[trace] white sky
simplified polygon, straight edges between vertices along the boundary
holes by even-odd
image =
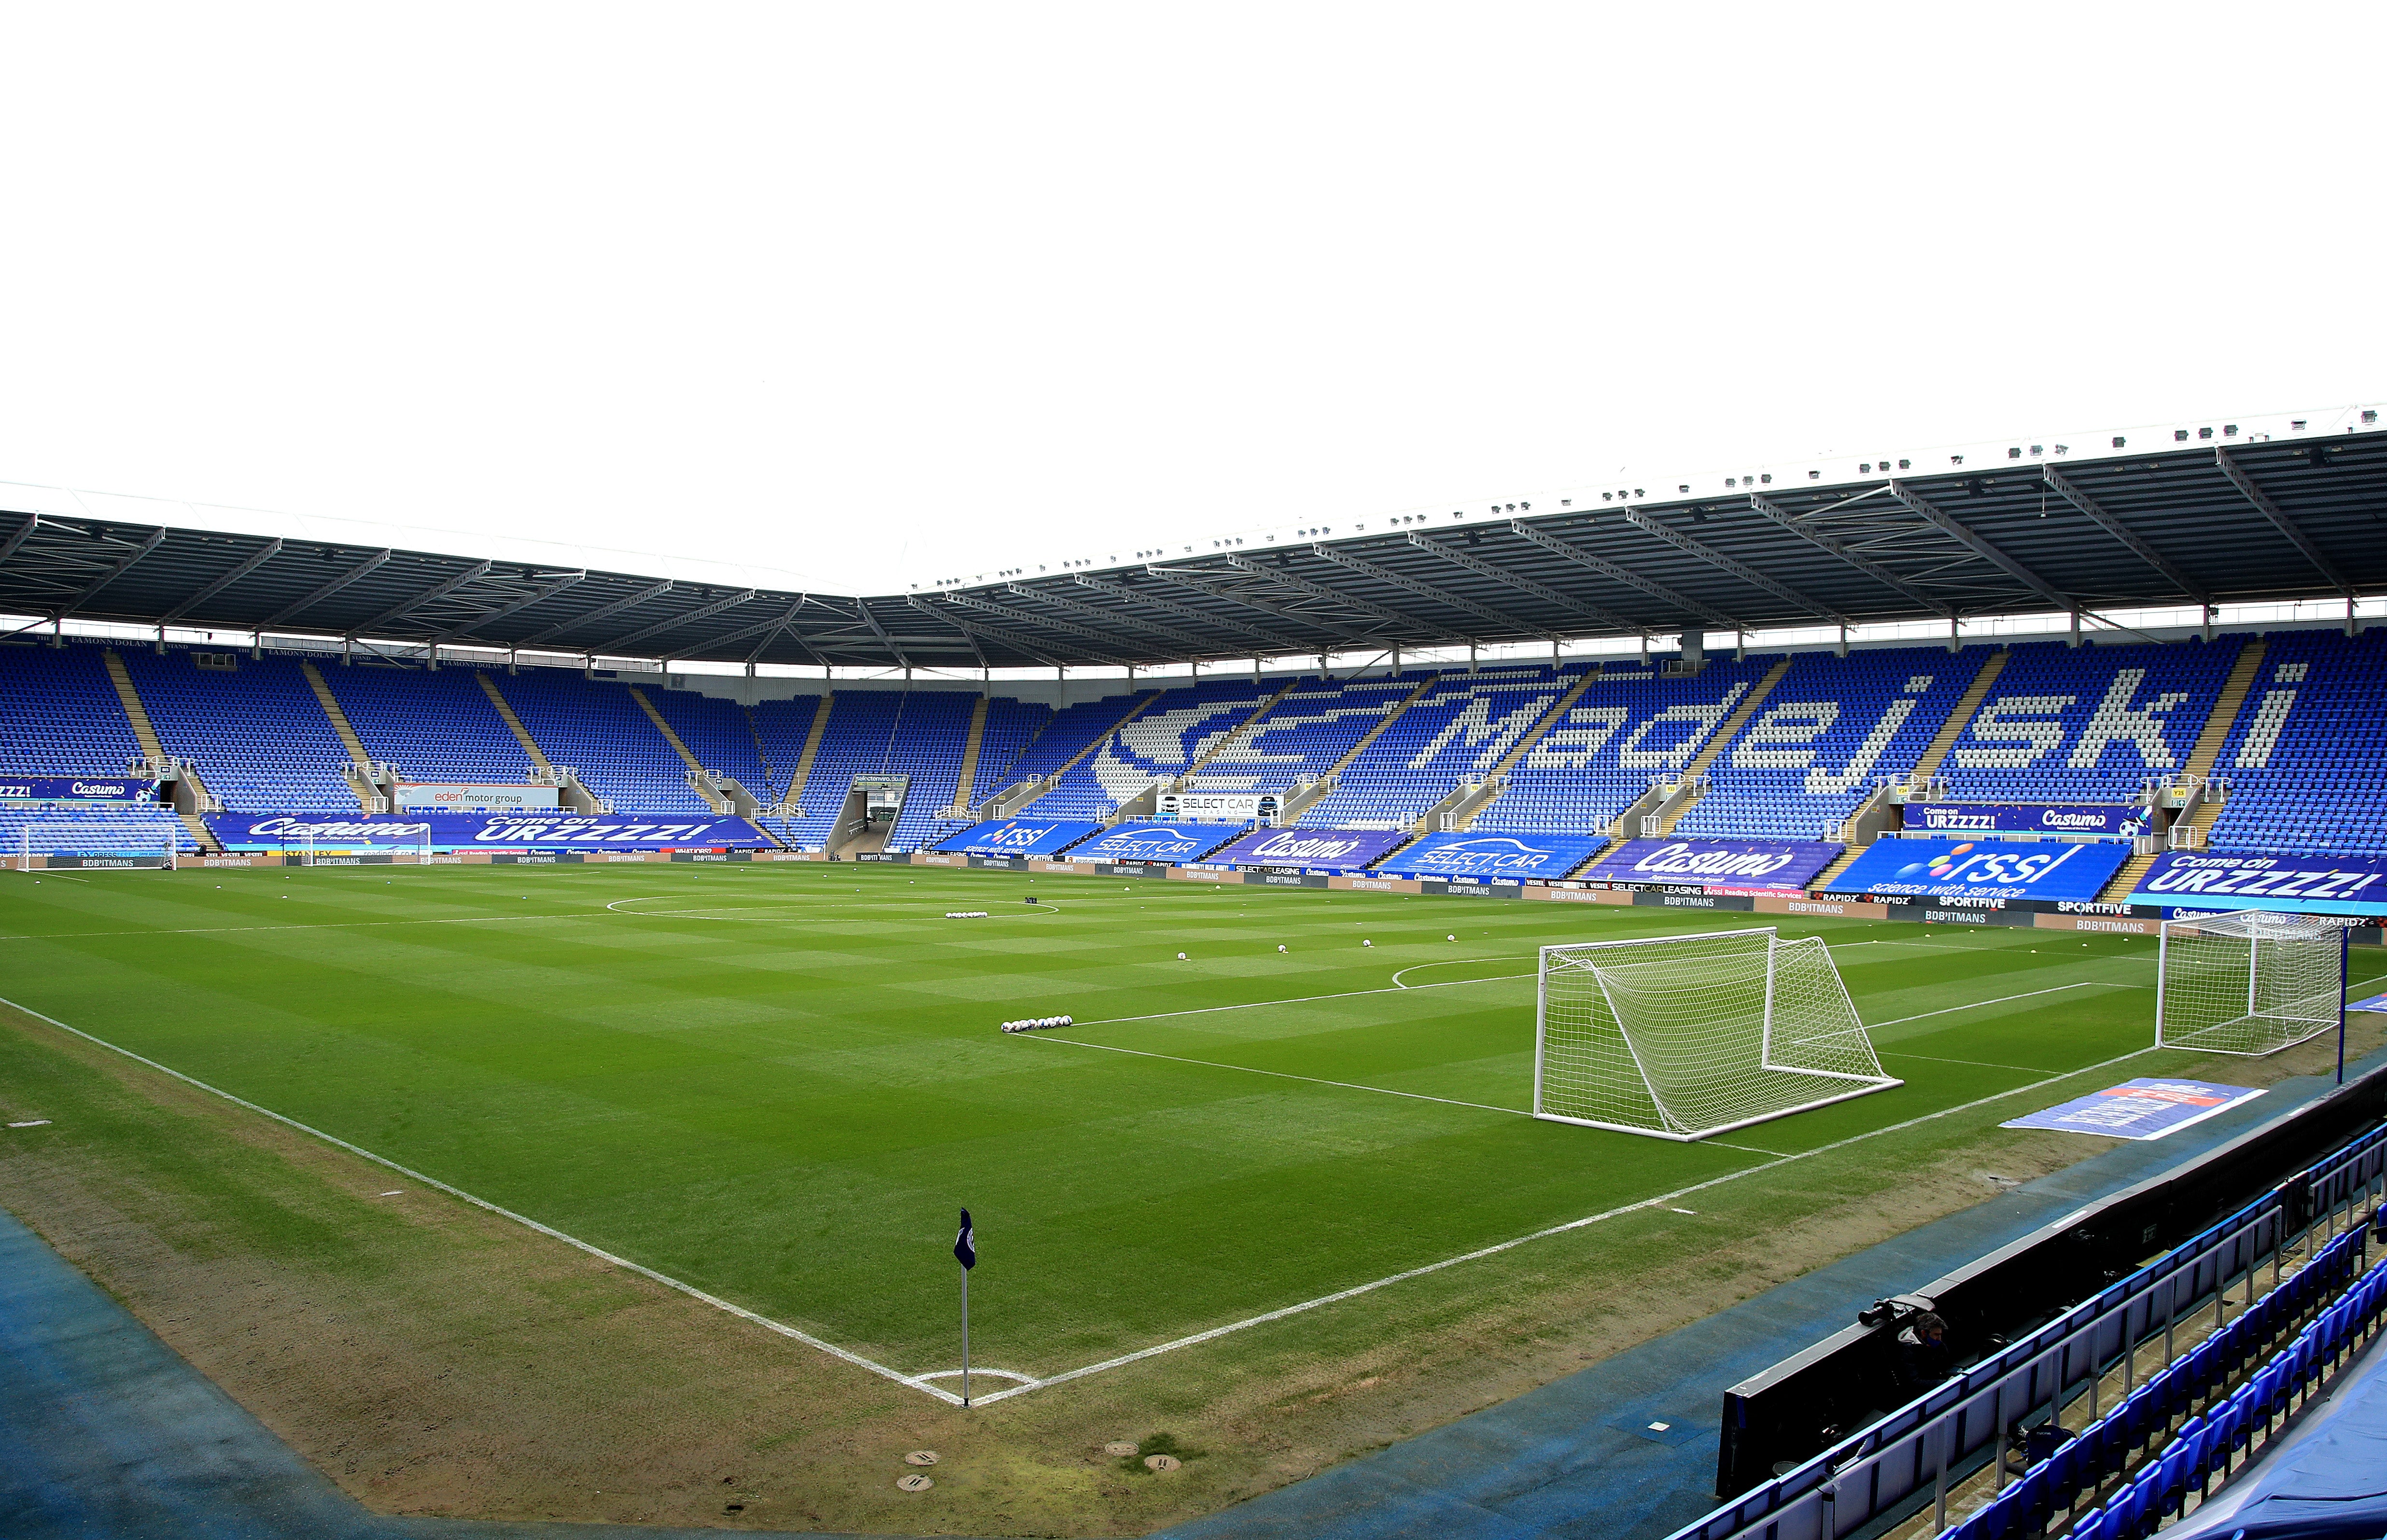
[[[1120,7],[53,6],[0,7],[0,478],[760,562],[861,592],[1276,522],[1310,523],[1784,457],[2323,407],[2382,394],[2377,67],[2387,11],[2133,6]]]

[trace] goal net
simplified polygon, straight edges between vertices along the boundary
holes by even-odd
[[[1886,1074],[1822,938],[1785,940],[1770,927],[1737,931],[1552,946],[1541,949],[1534,1114],[1539,1117],[1678,1140],[1701,1138],[1903,1084]]]
[[[2340,1027],[2343,1017],[2346,931],[2310,915],[2267,911],[2242,911],[2166,920],[2161,927],[2156,1029],[2157,1045],[2247,1055],[2269,1054]]]
[[[154,815],[136,813],[112,814],[69,822],[34,822],[19,826],[6,853],[6,865],[25,872],[64,865],[100,868],[149,868],[176,869],[184,830],[171,814]]]

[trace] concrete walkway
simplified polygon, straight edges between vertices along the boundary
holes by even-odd
[[[1481,1413],[1168,1533],[1172,1540],[1580,1538],[1652,1540],[1707,1511],[1711,1500],[1721,1395],[1726,1387],[1850,1321],[1859,1306],[1922,1284],[2075,1208],[2175,1166],[2328,1090],[2326,1079],[2285,1080],[2259,1099],[2161,1142],[2121,1145]],[[9,1215],[0,1211],[0,1534],[20,1540],[480,1540],[714,1537],[728,1532],[381,1517],[368,1513]],[[2347,1072],[2387,1062],[2384,1049]]]

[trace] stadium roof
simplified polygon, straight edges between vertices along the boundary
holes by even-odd
[[[1244,545],[891,595],[843,596],[348,543],[0,509],[0,612],[22,616],[636,659],[928,669],[1161,663],[1494,643],[1860,625],[2003,614],[2326,599],[2387,592],[2387,434],[2372,423],[2349,431],[2179,436],[2089,454],[2014,446],[1992,463],[1915,469],[1905,460],[1842,471],[1728,477],[1722,488],[1666,498],[1626,487],[1535,509],[1531,504],[1375,520],[1380,532]]]

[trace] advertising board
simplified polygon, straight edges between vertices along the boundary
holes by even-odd
[[[1583,874],[1586,880],[1698,887],[1712,892],[1750,895],[1801,890],[1844,850],[1842,845],[1828,842],[1751,839],[1630,839]]]
[[[1562,877],[1586,859],[1605,841],[1598,837],[1491,834],[1450,832],[1428,835],[1380,863],[1378,869],[1389,874],[1424,877]]]
[[[1276,830],[1262,830],[1247,835],[1210,856],[1211,863],[1242,866],[1274,866],[1314,872],[1347,871],[1368,866],[1412,837],[1407,831],[1330,827],[1298,827]]]
[[[205,822],[219,842],[229,851],[283,851],[312,841],[317,848],[417,852],[427,830],[433,849],[565,847],[579,849],[647,850],[695,846],[767,846],[772,842],[749,822],[739,817],[615,814],[527,816],[511,814],[423,813],[408,815],[312,814],[208,814]]]
[[[1876,841],[1830,884],[1833,890],[1927,898],[2093,900],[2131,853],[2128,844],[2025,842],[1990,840],[1957,841],[1899,839]]]

